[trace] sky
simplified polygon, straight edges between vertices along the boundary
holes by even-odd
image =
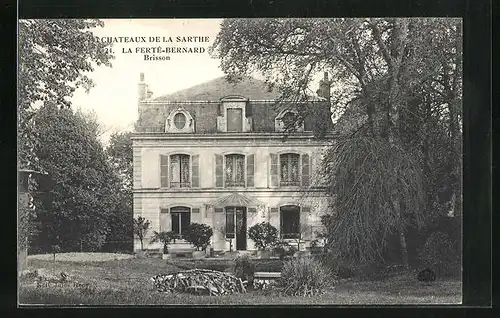
[[[125,43],[114,43],[112,48],[115,56],[111,68],[103,66],[96,67],[89,76],[95,82],[95,86],[88,94],[82,89],[77,90],[72,98],[73,108],[85,111],[94,111],[107,132],[101,137],[105,143],[111,133],[133,129],[133,124],[137,118],[137,111],[138,85],[141,71],[145,76],[145,81],[153,93],[153,97],[168,94],[225,75],[219,67],[219,60],[211,58],[208,52],[208,48],[213,42],[219,30],[221,19],[149,19],[145,20],[137,19],[105,19],[103,28],[92,30],[97,37],[146,37],[146,43],[131,42]],[[154,54],[160,56],[170,56],[170,60],[156,61],[145,61],[142,52],[136,52],[136,48],[157,46],[168,47],[186,47],[190,48],[201,47],[205,48],[205,53]],[[198,43],[181,43],[175,42],[177,36],[186,37],[190,36],[203,37],[208,37],[208,42]],[[173,42],[149,42],[150,37],[160,37],[160,41],[172,37]],[[123,53],[130,48],[133,53]]]

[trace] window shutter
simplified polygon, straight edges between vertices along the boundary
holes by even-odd
[[[271,153],[270,156],[270,186],[273,187],[277,187],[278,185],[278,158],[277,154]]]
[[[215,157],[215,187],[219,187],[219,188],[223,187],[223,156],[221,155],[216,154]]]
[[[269,218],[268,222],[279,230],[280,230],[280,223],[279,219],[280,217],[279,212],[279,208],[275,207],[276,208],[270,208],[268,218]]]
[[[198,187],[200,186],[199,181],[199,155],[193,155],[192,158],[192,187]]]
[[[302,186],[304,187],[308,187],[310,184],[310,162],[309,155],[307,154],[303,154],[302,157]]]
[[[160,156],[161,166],[161,187],[164,188],[169,186],[168,184],[168,180],[169,162],[168,164],[169,159],[168,155],[162,155]]]
[[[143,151],[142,155],[141,170],[141,182],[143,188],[159,188],[161,184],[160,183],[161,172],[160,171],[161,157],[152,149]]]
[[[254,164],[255,166],[254,159],[254,154],[249,154],[251,155],[247,155],[247,175],[246,186],[249,187],[254,187]]]
[[[311,207],[307,206],[302,206],[304,207],[301,207],[300,221],[300,225],[302,240],[312,240],[313,237],[312,232],[312,228],[309,223],[308,221],[308,217],[311,211]]]
[[[168,209],[161,209],[160,212],[160,222],[159,231],[162,232],[169,231],[169,220]]]

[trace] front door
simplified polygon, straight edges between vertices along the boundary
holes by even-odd
[[[239,250],[246,250],[247,248],[247,225],[246,208],[244,207],[236,207],[236,242],[236,249]]]

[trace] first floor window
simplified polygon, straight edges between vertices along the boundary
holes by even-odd
[[[190,155],[184,155],[178,154],[180,155],[170,155],[170,181],[171,187],[190,187]]]
[[[226,155],[225,174],[225,183],[227,187],[245,187],[245,174],[244,170],[245,160],[245,155],[233,154],[231,155]]]
[[[191,213],[190,208],[186,207],[174,207],[170,209],[171,215],[171,230],[175,233],[179,235],[179,237],[182,237],[182,235],[187,229],[190,224],[190,215]]]
[[[299,162],[300,154],[287,153],[289,154],[284,154],[280,155],[280,186],[300,186],[299,171]]]
[[[280,231],[282,239],[294,239],[300,237],[300,207],[293,205],[287,205],[289,206],[284,206],[280,208]]]

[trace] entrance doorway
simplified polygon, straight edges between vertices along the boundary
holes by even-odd
[[[226,207],[226,233],[231,232],[232,228],[234,230],[236,242],[236,250],[247,250],[247,214],[246,207]]]

